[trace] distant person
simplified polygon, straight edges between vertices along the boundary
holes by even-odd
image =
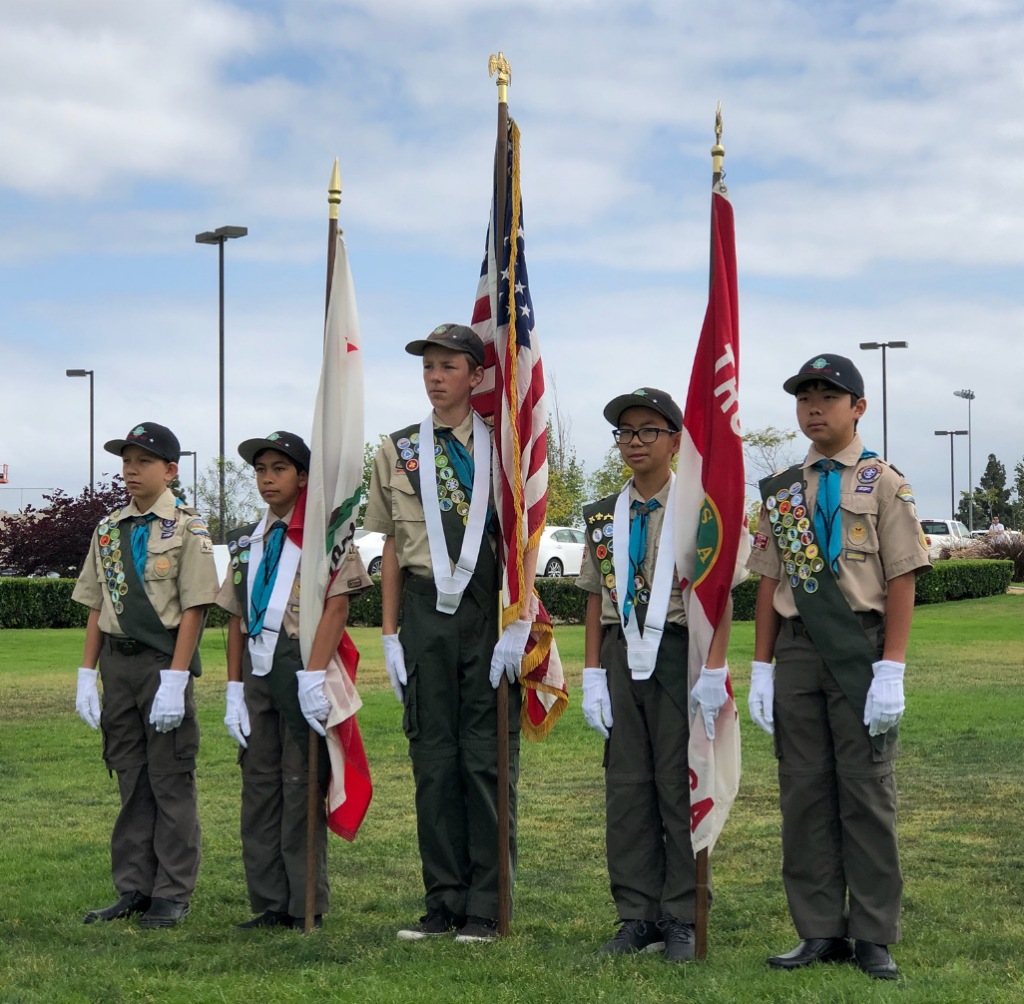
[[[990,538],[1000,539],[1006,536],[1006,528],[1000,521],[998,514],[993,514],[991,522],[989,527],[987,536]]]
[[[256,916],[235,926],[243,930],[284,927],[304,930],[307,853],[308,742],[311,728],[322,734],[330,707],[323,686],[329,662],[339,646],[346,627],[350,598],[373,586],[356,549],[351,547],[327,594],[307,666],[303,665],[299,644],[300,570],[301,547],[288,530],[303,523],[310,450],[302,438],[285,430],[240,443],[238,453],[254,469],[257,488],[268,508],[261,521],[234,529],[227,536],[231,562],[216,601],[229,615],[225,727],[241,747],[239,759],[242,773],[241,843],[250,905]],[[320,927],[328,906],[326,799],[329,761],[326,739],[321,739],[317,761],[322,793],[315,824],[315,927]],[[314,710],[308,716],[302,701]]]
[[[143,421],[122,439],[105,442],[104,450],[120,457],[130,504],[103,517],[94,534],[72,598],[90,608],[75,708],[89,727],[102,729],[104,761],[117,776],[122,806],[111,837],[112,875],[119,899],[109,907],[89,911],[83,922],[112,921],[140,914],[142,928],[174,927],[187,916],[199,869],[201,852],[195,776],[199,737],[192,678],[201,673],[198,646],[206,610],[218,591],[212,543],[204,519],[174,496],[167,486],[177,474],[181,448],[173,431],[159,424]],[[103,683],[102,713],[96,675]]]
[[[911,488],[899,471],[864,447],[855,427],[867,408],[862,375],[848,358],[824,353],[809,360],[782,387],[796,398],[797,421],[811,444],[805,461],[759,482],[763,505],[748,567],[761,575],[755,615],[755,649],[749,703],[752,719],[775,739],[782,818],[783,881],[800,945],[767,961],[772,968],[792,970],[816,963],[851,961],[873,978],[892,980],[900,975],[887,946],[899,940],[902,881],[896,833],[896,792],[893,768],[904,701],[905,658],[914,604],[916,575],[930,567]]]
[[[710,739],[714,737],[714,721],[728,697],[726,653],[731,620],[725,618],[713,638],[705,667],[690,694],[687,621],[674,563],[672,462],[681,447],[682,411],[668,393],[648,386],[615,398],[603,409],[623,460],[633,471],[624,489],[582,508],[589,543],[577,585],[587,592],[582,711],[589,725],[605,737],[606,852],[611,891],[619,918],[619,930],[599,951],[616,955],[663,951],[668,962],[684,963],[695,958],[696,875],[691,830],[688,748],[691,702]],[[694,477],[691,471],[679,471],[679,478]]]

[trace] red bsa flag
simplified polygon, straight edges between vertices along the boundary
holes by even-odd
[[[733,212],[724,184],[718,179],[713,186],[711,224],[711,284],[707,309],[695,357],[684,415],[679,470],[688,473],[676,481],[676,567],[681,579],[690,640],[690,684],[691,690],[707,657],[713,633],[726,611],[732,587],[743,578],[749,544],[745,518],[745,488],[738,402],[739,358],[739,329]],[[688,755],[691,793],[691,833],[694,852],[713,848],[738,790],[740,763],[740,739],[737,710],[728,681],[729,698],[716,721],[716,740],[708,740],[699,715],[691,725]]]

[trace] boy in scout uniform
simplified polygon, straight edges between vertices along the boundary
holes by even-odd
[[[875,979],[896,979],[899,973],[887,947],[899,940],[902,881],[896,836],[896,795],[893,766],[904,703],[903,680],[917,574],[930,567],[910,488],[901,472],[863,446],[855,426],[867,407],[862,376],[848,358],[825,353],[809,360],[782,386],[796,397],[797,421],[812,445],[804,462],[760,482],[763,505],[748,567],[761,575],[757,600],[755,650],[749,704],[753,720],[774,738],[779,772],[784,884],[800,945],[767,961],[772,968],[795,969],[817,962],[851,961]]]
[[[237,447],[241,458],[254,467],[258,491],[269,507],[262,521],[237,528],[227,535],[231,563],[215,602],[231,615],[228,631],[228,673],[225,725],[238,744],[242,778],[241,840],[250,904],[256,916],[235,926],[241,929],[281,927],[304,929],[307,840],[308,735],[311,727],[323,736],[327,710],[323,687],[326,669],[303,669],[299,641],[300,569],[301,546],[288,533],[289,525],[302,523],[310,452],[301,436],[278,430],[261,439],[248,439]],[[350,598],[373,585],[354,547],[328,590],[310,656],[310,667],[326,667],[338,647],[346,626]],[[315,925],[319,927],[329,904],[325,811],[321,808],[316,819]],[[318,761],[322,796],[326,797],[328,758],[326,741],[321,740]],[[323,709],[308,718],[301,702]]]
[[[179,501],[167,487],[176,475],[181,446],[173,433],[160,424],[145,422],[134,427],[125,438],[106,442],[104,449],[122,458],[124,480],[131,502],[101,519],[73,594],[75,600],[90,608],[75,708],[89,726],[102,729],[105,765],[117,774],[122,806],[111,839],[112,872],[119,899],[112,906],[88,912],[83,922],[110,921],[141,913],[143,928],[173,927],[187,915],[200,864],[200,830],[196,802],[195,761],[200,741],[191,679],[202,672],[197,647],[207,608],[216,595],[217,582],[212,545],[204,519]],[[97,661],[103,684],[102,714],[97,685]]]
[[[583,711],[589,725],[605,737],[607,865],[621,927],[600,952],[611,954],[662,951],[669,962],[689,962],[695,955],[695,860],[691,839],[687,750],[691,709],[700,713],[709,738],[714,738],[714,720],[726,700],[728,619],[717,629],[698,683],[690,694],[686,618],[673,557],[675,475],[670,466],[681,445],[682,411],[668,393],[648,386],[614,398],[604,409],[623,460],[634,472],[622,491],[583,507],[588,550],[576,585],[587,591]]]
[[[408,739],[415,783],[418,836],[427,910],[420,922],[397,932],[400,940],[419,940],[455,932],[458,942],[494,940],[498,910],[496,693],[502,666],[491,662],[498,633],[497,615],[499,587],[489,492],[491,476],[489,428],[470,407],[470,395],[484,377],[484,346],[468,326],[446,324],[406,346],[406,351],[423,359],[423,379],[432,410],[424,420],[392,434],[382,443],[374,462],[364,528],[386,534],[382,565],[383,641],[387,672],[398,699],[404,703],[403,727]],[[514,876],[520,686],[509,687],[510,766],[510,857]],[[508,662],[519,665],[530,624],[521,620],[505,630],[518,652]]]

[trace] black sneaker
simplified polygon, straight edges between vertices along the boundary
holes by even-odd
[[[600,954],[628,954],[654,952],[661,952],[665,947],[665,942],[657,924],[642,920],[628,919],[622,921],[614,938],[599,949]]]
[[[484,943],[496,940],[498,936],[497,922],[492,919],[469,915],[465,924],[459,931],[455,938],[456,943]]]
[[[465,924],[465,918],[452,913],[445,905],[428,910],[416,925],[406,928],[400,929],[397,933],[398,940],[413,941],[439,937],[461,929]]]
[[[671,962],[687,962],[695,959],[695,925],[667,915],[657,922],[657,928],[662,932],[665,946],[665,960]]]
[[[291,928],[294,919],[287,913],[273,910],[266,910],[262,914],[244,922],[234,925],[236,929],[245,930],[280,927]]]

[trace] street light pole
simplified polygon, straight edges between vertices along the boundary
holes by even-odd
[[[953,436],[968,435],[968,430],[934,430],[934,436],[949,436],[950,448],[950,467],[951,515],[951,519],[956,520],[954,462]]]
[[[191,456],[193,461],[193,506],[197,508],[197,468],[196,451],[191,451],[181,450],[181,457]]]
[[[202,232],[195,236],[196,243],[217,245],[219,253],[219,453],[219,542],[224,544],[225,538],[225,351],[224,328],[224,246],[227,240],[247,236],[248,228],[239,226],[222,226],[213,231]]]
[[[888,342],[870,342],[860,343],[861,350],[874,350],[881,349],[882,355],[882,400],[883,422],[883,454],[885,459],[889,458],[887,439],[887,382],[886,349],[891,348],[908,348],[908,341],[892,341]]]
[[[66,377],[89,377],[90,396],[89,411],[90,416],[89,425],[89,456],[90,478],[90,494],[94,494],[95,490],[94,463],[94,371],[82,369],[66,369]]]
[[[968,510],[969,518],[969,530],[973,533],[974,528],[973,521],[973,515],[974,501],[972,459],[971,404],[976,396],[972,389],[964,389],[953,392],[955,396],[966,400],[968,404],[968,419],[969,479],[969,506]]]

